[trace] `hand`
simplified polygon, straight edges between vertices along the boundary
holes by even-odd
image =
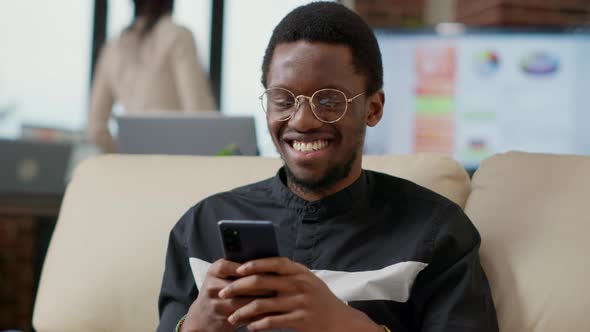
[[[220,290],[230,284],[232,278],[239,277],[237,270],[240,264],[221,259],[212,264],[208,270],[207,275],[199,292],[198,296],[191,306],[181,329],[182,332],[205,332],[209,331],[222,332],[231,332],[239,326],[229,323],[228,316],[241,307],[253,300],[252,298],[234,298],[222,299],[217,296]]]
[[[252,261],[242,264],[236,271],[240,278],[229,283],[220,291],[219,296],[224,299],[233,299],[244,296],[252,296],[263,293],[277,294],[273,297],[257,298],[235,310],[228,318],[228,322],[233,325],[246,324],[249,331],[263,331],[282,328],[293,329],[299,332],[316,331],[328,332],[333,331],[345,331],[382,332],[383,330],[363,313],[345,304],[332,293],[325,283],[304,266],[282,257],[276,257]]]

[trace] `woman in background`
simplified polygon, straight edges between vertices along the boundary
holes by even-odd
[[[173,22],[171,15],[174,4],[174,0],[134,0],[135,10],[134,20],[130,26],[123,31],[119,37],[107,43],[101,52],[97,65],[91,93],[88,126],[89,134],[97,146],[104,152],[115,152],[117,148],[107,126],[113,105],[117,100],[121,103],[126,113],[177,111],[187,112],[216,109],[210,90],[208,78],[198,62],[195,42],[191,31]]]

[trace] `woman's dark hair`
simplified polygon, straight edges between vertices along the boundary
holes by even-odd
[[[381,53],[373,31],[361,17],[343,5],[332,2],[313,2],[313,3],[296,8],[281,20],[274,30],[264,55],[262,67],[262,85],[267,88],[267,76],[275,47],[281,43],[295,42],[301,40],[346,45],[351,49],[355,69],[366,78],[367,95],[371,95],[383,87],[383,74]]]
[[[146,22],[141,31],[140,34],[143,38],[156,24],[161,17],[172,12],[174,5],[174,0],[133,0],[135,9],[134,14],[134,20],[130,27],[131,27],[136,23],[138,18],[142,17],[146,18]]]

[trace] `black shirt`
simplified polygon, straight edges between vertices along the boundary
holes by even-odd
[[[480,243],[479,233],[459,206],[440,195],[406,180],[380,173],[364,170],[358,180],[346,189],[317,201],[309,202],[294,194],[286,185],[284,170],[280,169],[276,177],[212,196],[192,207],[171,230],[161,293],[159,298],[160,324],[158,331],[171,331],[196,298],[207,269],[211,263],[223,257],[222,246],[218,235],[217,224],[218,220],[269,220],[275,223],[281,254],[306,266],[317,274],[341,300],[364,312],[378,324],[384,324],[395,332],[412,331],[498,331],[496,316],[488,282],[480,264],[478,251]]]

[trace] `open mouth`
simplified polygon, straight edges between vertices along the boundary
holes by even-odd
[[[292,148],[297,151],[303,153],[307,153],[316,152],[324,149],[328,147],[329,145],[329,140],[320,139],[318,140],[310,141],[306,142],[294,140],[290,142],[289,143]]]

